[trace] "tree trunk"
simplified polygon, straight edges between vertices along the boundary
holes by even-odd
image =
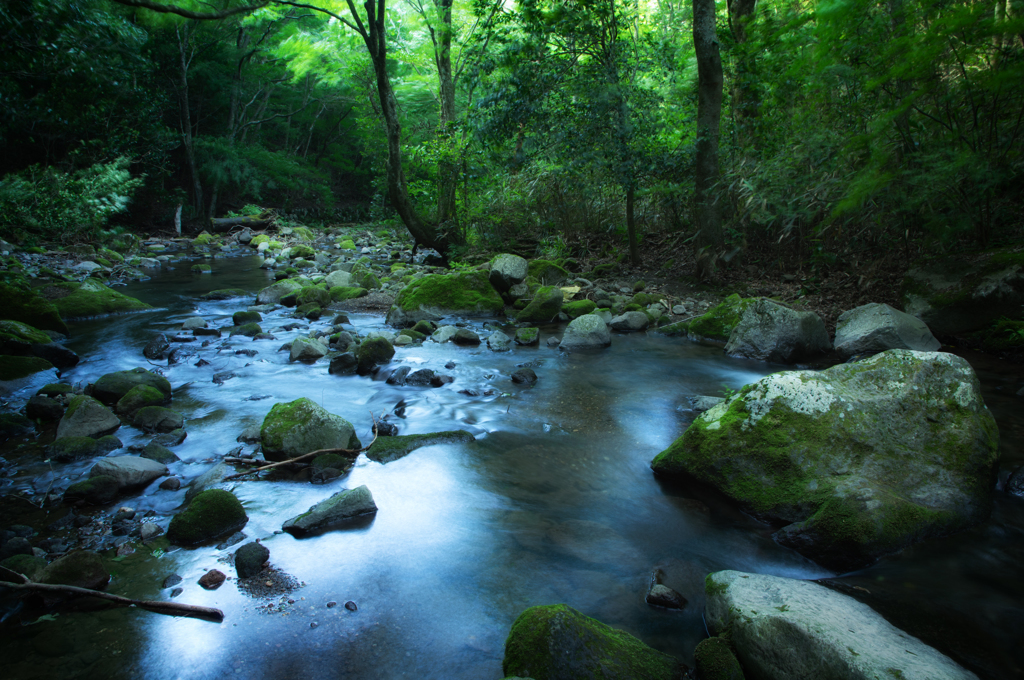
[[[630,184],[626,190],[626,214],[627,232],[629,244],[630,260],[634,266],[639,265],[640,261],[635,223],[635,212],[634,208],[635,188]]]
[[[754,76],[754,69],[749,53],[743,46],[750,39],[750,29],[756,16],[754,12],[757,0],[730,0],[728,4],[729,22],[733,38],[738,45],[736,67],[736,77],[732,87],[732,109],[737,122],[739,142],[744,145],[757,146],[757,136],[754,129],[759,112],[759,99],[756,89],[751,82]]]
[[[179,89],[180,120],[182,140],[193,188],[193,205],[196,216],[201,216],[203,212],[203,194],[196,163],[192,130],[189,95],[188,72],[190,59],[186,57],[186,48],[189,41],[189,24],[185,23],[180,31],[176,31],[178,39],[180,60]]]
[[[397,109],[397,103],[386,68],[386,49],[384,20],[385,0],[378,0],[376,12],[373,2],[369,1],[364,5],[368,20],[362,36],[367,46],[375,74],[378,96],[384,121],[388,148],[387,179],[390,200],[398,215],[418,244],[433,248],[443,255],[447,254],[449,243],[447,237],[434,226],[424,223],[416,213],[410,200],[402,166],[401,147],[401,129]]]
[[[693,0],[693,35],[698,68],[698,103],[695,175],[695,194],[694,215],[699,234],[696,244],[699,250],[705,248],[718,249],[724,244],[724,238],[715,187],[719,177],[719,160],[718,156],[723,85],[723,73],[715,26],[715,0]]]
[[[440,104],[440,133],[446,140],[450,140],[454,134],[455,118],[455,91],[451,60],[452,24],[452,0],[435,0],[441,20],[435,47],[439,82]],[[444,157],[439,164],[438,173],[438,204],[437,217],[439,225],[442,229],[456,221],[456,192],[458,176],[458,165],[454,160]]]

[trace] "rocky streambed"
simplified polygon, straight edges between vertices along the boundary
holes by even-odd
[[[733,588],[748,573],[778,577],[783,584],[822,578],[833,590],[864,601],[954,664],[985,677],[1014,677],[1022,664],[1013,634],[1024,600],[1015,576],[1024,517],[1020,501],[999,490],[1020,460],[1019,376],[970,356],[981,378],[970,394],[950,392],[957,408],[979,408],[978,452],[956,488],[978,484],[959,520],[926,524],[916,509],[907,539],[808,543],[809,524],[783,547],[772,533],[783,523],[805,522],[857,488],[887,502],[892,491],[878,465],[849,470],[842,484],[827,485],[828,476],[784,480],[810,484],[804,509],[787,496],[773,506],[744,500],[734,466],[730,473],[686,466],[704,455],[694,435],[736,427],[732,442],[747,436],[739,410],[770,423],[774,408],[807,410],[806,401],[766,403],[780,387],[743,388],[787,366],[762,359],[828,363],[832,339],[799,314],[738,300],[720,306],[633,290],[633,281],[589,280],[557,265],[511,262],[442,279],[398,245],[338,238],[307,252],[286,243],[271,250],[205,242],[168,255],[158,271],[121,289],[153,310],[73,323],[64,346],[80,359],[60,372],[60,389],[46,372],[21,378],[6,397],[12,413],[35,398],[40,431],[15,432],[4,450],[5,547],[40,579],[63,557],[95,552],[97,562],[75,568],[117,594],[218,607],[226,614],[223,624],[126,611],[52,610],[6,598],[4,648],[11,677],[291,677],[502,677],[502,673],[553,677],[534,653],[548,641],[543,621],[566,621],[578,640],[610,638],[575,611],[630,633],[615,650],[654,649],[644,671],[624,667],[622,677],[664,677],[694,663],[699,641],[728,627],[729,604],[763,597]],[[930,443],[945,411],[927,403],[907,418],[924,424],[917,439]],[[735,327],[769,317],[780,328],[792,316],[792,332],[731,337]],[[320,450],[303,462],[232,479],[252,467]],[[935,384],[969,383],[974,377],[944,378],[911,352]],[[906,402],[882,403],[877,413],[897,419]],[[795,592],[787,598],[812,610],[817,599]],[[732,357],[700,338],[730,342]],[[744,667],[764,667],[741,647]],[[924,387],[928,380],[910,372],[903,381]],[[848,387],[818,386],[849,400]],[[699,416],[690,439],[672,443]],[[719,618],[705,626],[704,605]],[[859,346],[845,356],[879,350]],[[529,609],[560,603],[565,610]]]

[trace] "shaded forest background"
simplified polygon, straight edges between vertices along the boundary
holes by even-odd
[[[169,230],[180,205],[186,226],[198,231],[208,218],[272,208],[281,218],[312,225],[373,221],[405,226],[457,259],[476,249],[531,250],[551,255],[600,256],[638,263],[655,248],[686,247],[696,258],[724,268],[755,248],[764,261],[785,260],[816,269],[996,245],[1021,238],[1024,172],[1024,1],[900,0],[737,0],[710,5],[722,68],[720,122],[712,181],[701,188],[697,152],[713,132],[698,127],[698,62],[690,1],[405,0],[393,3],[179,2],[173,7],[135,0],[30,0],[0,4],[0,237],[24,244],[98,239],[113,230]],[[697,207],[703,190],[717,213],[715,225],[703,224]]]

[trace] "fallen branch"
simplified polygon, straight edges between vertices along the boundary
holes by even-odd
[[[202,619],[214,622],[222,622],[224,618],[223,612],[218,609],[180,603],[132,599],[100,591],[73,586],[36,583],[31,581],[23,575],[6,569],[9,573],[13,573],[23,579],[24,583],[16,583],[0,581],[0,586],[17,590],[64,594],[94,597],[115,603],[119,607],[138,607],[156,613],[173,616],[183,616]]]
[[[295,463],[323,454],[346,454],[352,456],[356,456],[360,453],[368,450],[376,440],[377,436],[375,427],[373,427],[374,437],[370,444],[359,449],[332,448],[316,450],[284,461],[279,461],[250,470],[225,477],[222,481],[228,481],[282,466]],[[376,420],[371,411],[371,418],[376,426]]]

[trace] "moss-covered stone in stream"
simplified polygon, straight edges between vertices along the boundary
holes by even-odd
[[[412,330],[418,333],[422,334],[426,337],[430,336],[438,327],[437,323],[427,320],[421,320],[413,326]]]
[[[564,297],[563,292],[555,286],[546,286],[538,288],[532,299],[524,309],[517,314],[516,318],[517,322],[538,323],[548,323],[556,319],[562,308]]]
[[[892,350],[863,361],[837,366],[822,372],[800,371],[776,373],[750,385],[699,417],[680,438],[651,462],[658,476],[691,478],[714,487],[760,518],[787,525],[776,533],[776,539],[828,567],[841,570],[860,567],[916,541],[960,529],[987,518],[991,508],[998,435],[994,420],[982,400],[976,375],[964,360],[949,354]]]
[[[518,328],[514,339],[516,344],[526,346],[539,344],[539,330],[536,328]]]
[[[329,293],[331,300],[335,302],[342,302],[346,300],[367,296],[368,292],[365,288],[345,286],[336,286],[329,289]]]
[[[259,323],[263,321],[263,319],[260,313],[255,311],[239,311],[232,314],[232,321],[234,326],[240,326],[251,323]]]
[[[14,356],[0,355],[0,381],[8,381],[19,380],[30,376],[36,373],[53,369],[54,367],[50,362],[44,359],[36,357]]]
[[[93,505],[105,505],[112,502],[117,496],[119,492],[119,484],[113,477],[105,475],[98,475],[71,485],[66,490],[63,497],[66,503],[73,503],[81,501]]]
[[[240,335],[248,337],[254,337],[263,332],[263,331],[260,325],[256,323],[247,323],[242,325],[232,327],[229,333],[230,336]]]
[[[169,381],[162,376],[139,367],[134,369],[109,373],[104,375],[94,383],[92,396],[107,405],[113,405],[137,385],[147,385],[161,392],[168,401],[171,397],[171,386]]]
[[[247,523],[248,518],[240,501],[230,492],[220,489],[209,489],[195,496],[185,509],[172,518],[167,533],[168,539],[173,543],[186,546],[196,545],[239,530]]]
[[[0,562],[0,566],[25,576],[30,580],[35,581],[38,579],[47,565],[46,560],[32,555],[15,555]]]
[[[158,406],[166,403],[169,399],[167,395],[150,385],[140,384],[133,387],[120,399],[116,402],[115,412],[120,415],[132,415],[140,409],[149,406]]]
[[[346,250],[356,250],[356,246],[354,242],[350,239],[346,239],[341,241],[337,244],[339,249]]]
[[[306,259],[314,258],[316,253],[312,247],[304,244],[301,244],[292,246],[288,254],[291,259],[301,258]]]
[[[190,271],[194,274],[208,274],[212,273],[212,266],[208,264],[193,264]]]
[[[405,329],[400,331],[398,335],[402,336],[402,335],[406,336],[410,338],[416,342],[421,342],[426,339],[426,335],[420,332],[416,331],[412,329]]]
[[[659,327],[657,332],[667,335],[671,337],[682,336],[688,335],[690,322],[686,320],[682,320]]]
[[[728,641],[718,636],[705,639],[698,643],[694,652],[696,674],[702,680],[744,680],[745,676],[739,663]]]
[[[301,398],[291,402],[275,404],[264,419],[261,429],[261,441],[265,457],[270,461],[283,460],[317,450],[334,448],[354,450],[362,447],[352,425],[345,419],[329,412],[308,398]]]
[[[572,320],[585,314],[591,313],[598,307],[594,301],[587,299],[562,303],[561,311],[565,312]]]
[[[377,367],[386,364],[394,357],[395,351],[393,346],[386,338],[379,336],[362,341],[355,353],[358,360],[358,367],[357,372],[361,375],[368,375]]]
[[[224,300],[236,297],[241,297],[249,295],[249,293],[242,289],[220,289],[198,296],[204,300]]]
[[[4,300],[2,313],[3,318],[22,322],[41,330],[50,330],[69,335],[70,331],[55,305],[34,291],[0,282],[0,299]]]
[[[732,331],[738,324],[745,309],[754,300],[741,298],[737,293],[728,297],[721,303],[710,309],[703,315],[689,322],[688,333],[691,337],[724,342],[728,341]]]
[[[111,575],[104,565],[101,556],[96,552],[85,550],[78,550],[59,558],[47,566],[40,575],[39,582],[48,584],[67,585],[91,589],[103,589],[109,581]]]
[[[80,283],[53,283],[42,289],[42,294],[52,301],[64,320],[84,319],[114,314],[119,314],[152,309],[150,305],[111,289],[97,281],[87,279]]]
[[[381,287],[380,281],[368,264],[364,264],[362,260],[353,265],[350,273],[352,283],[359,287],[370,290],[377,289]]]
[[[388,463],[401,458],[421,447],[441,444],[464,443],[474,441],[475,437],[467,431],[462,430],[420,434],[378,437],[366,452],[367,457],[379,463]]]
[[[506,642],[502,668],[505,675],[547,680],[590,678],[597,680],[670,680],[680,677],[682,670],[677,660],[650,647],[626,632],[612,628],[563,604],[532,607],[524,611],[514,622]]]
[[[400,291],[388,316],[388,323],[397,326],[411,326],[417,322],[432,315],[463,314],[497,314],[503,309],[504,304],[497,292],[489,283],[487,272],[475,270],[448,274],[431,274],[415,280]]]
[[[17,355],[24,354],[30,351],[31,345],[36,344],[46,344],[52,341],[46,334],[26,323],[10,320],[0,320],[0,354]]]
[[[47,447],[48,456],[53,460],[64,463],[93,457],[98,453],[97,441],[91,437],[81,436],[60,437]]]

